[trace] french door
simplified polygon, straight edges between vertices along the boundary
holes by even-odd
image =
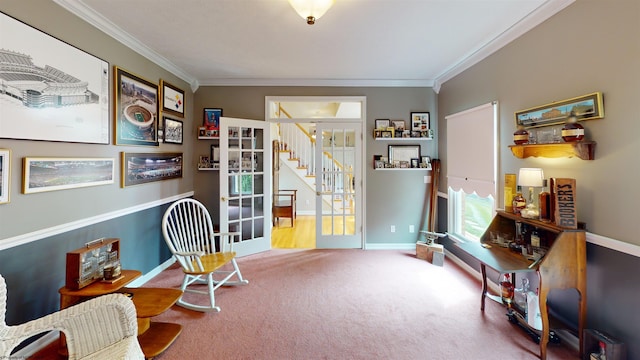
[[[220,124],[220,232],[240,232],[242,241],[234,244],[234,250],[238,256],[244,256],[271,249],[270,225],[271,221],[271,178],[270,173],[271,165],[269,123],[262,121],[221,117]]]
[[[360,149],[362,140],[360,123],[345,123],[317,122],[316,127],[315,170],[316,178],[316,248],[363,248],[362,219],[362,179],[358,178],[357,174],[361,174],[362,158]]]

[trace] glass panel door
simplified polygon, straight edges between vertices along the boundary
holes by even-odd
[[[356,174],[360,174],[361,160],[360,144],[361,138],[360,123],[316,123],[317,140],[315,157],[316,161],[316,248],[363,248],[361,225],[362,219],[361,201],[362,185],[361,179],[356,178]]]
[[[240,232],[242,241],[235,244],[234,249],[239,256],[247,255],[270,249],[270,231],[264,228],[270,224],[270,179],[269,172],[264,169],[271,169],[269,133],[269,124],[263,121],[229,118],[222,117],[220,123],[221,154],[220,159],[220,187],[221,205],[220,228],[222,232]]]

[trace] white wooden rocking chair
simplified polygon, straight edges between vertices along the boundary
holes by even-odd
[[[183,199],[175,202],[165,212],[162,222],[162,231],[165,241],[184,272],[184,277],[181,288],[183,295],[176,303],[181,306],[195,311],[220,311],[220,307],[216,306],[214,294],[215,290],[224,285],[236,285],[247,284],[249,280],[243,279],[235,258],[236,254],[232,249],[236,238],[241,241],[239,232],[221,233],[214,231],[210,215],[205,206],[197,200],[191,199]],[[184,299],[186,293],[208,294],[209,304],[203,305],[190,302]],[[207,291],[198,289],[198,284],[207,284]],[[230,281],[235,276],[236,280]]]

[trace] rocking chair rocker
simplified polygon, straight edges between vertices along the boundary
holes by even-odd
[[[232,249],[236,238],[240,241],[240,232],[220,233],[214,232],[210,214],[204,205],[195,199],[183,199],[175,202],[165,212],[162,222],[162,232],[167,245],[182,268],[184,276],[181,288],[183,294],[176,304],[195,311],[220,311],[220,307],[216,306],[214,294],[215,290],[224,285],[236,285],[247,284],[249,280],[243,279],[235,258],[236,254]],[[208,294],[208,304],[203,305],[185,301],[184,296],[188,293]],[[207,290],[197,289],[197,284],[207,284]],[[229,281],[235,276],[237,280]]]

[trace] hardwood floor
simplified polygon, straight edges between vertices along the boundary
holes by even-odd
[[[273,227],[271,236],[272,248],[291,249],[312,249],[316,247],[315,222],[315,216],[309,215],[302,216],[298,215],[295,221],[295,227],[291,227],[290,219],[281,219],[277,227]]]
[[[295,221],[295,227],[291,227],[290,219],[281,219],[277,227],[273,227],[271,236],[272,248],[291,249],[311,249],[316,248],[316,229],[315,216],[311,215],[298,215]],[[349,234],[355,234],[355,224],[352,218],[347,220],[346,228],[343,229],[343,223],[341,218],[337,216],[333,224],[334,228],[332,233],[337,234],[341,234],[345,232]],[[323,234],[332,234],[330,221],[323,220]]]

